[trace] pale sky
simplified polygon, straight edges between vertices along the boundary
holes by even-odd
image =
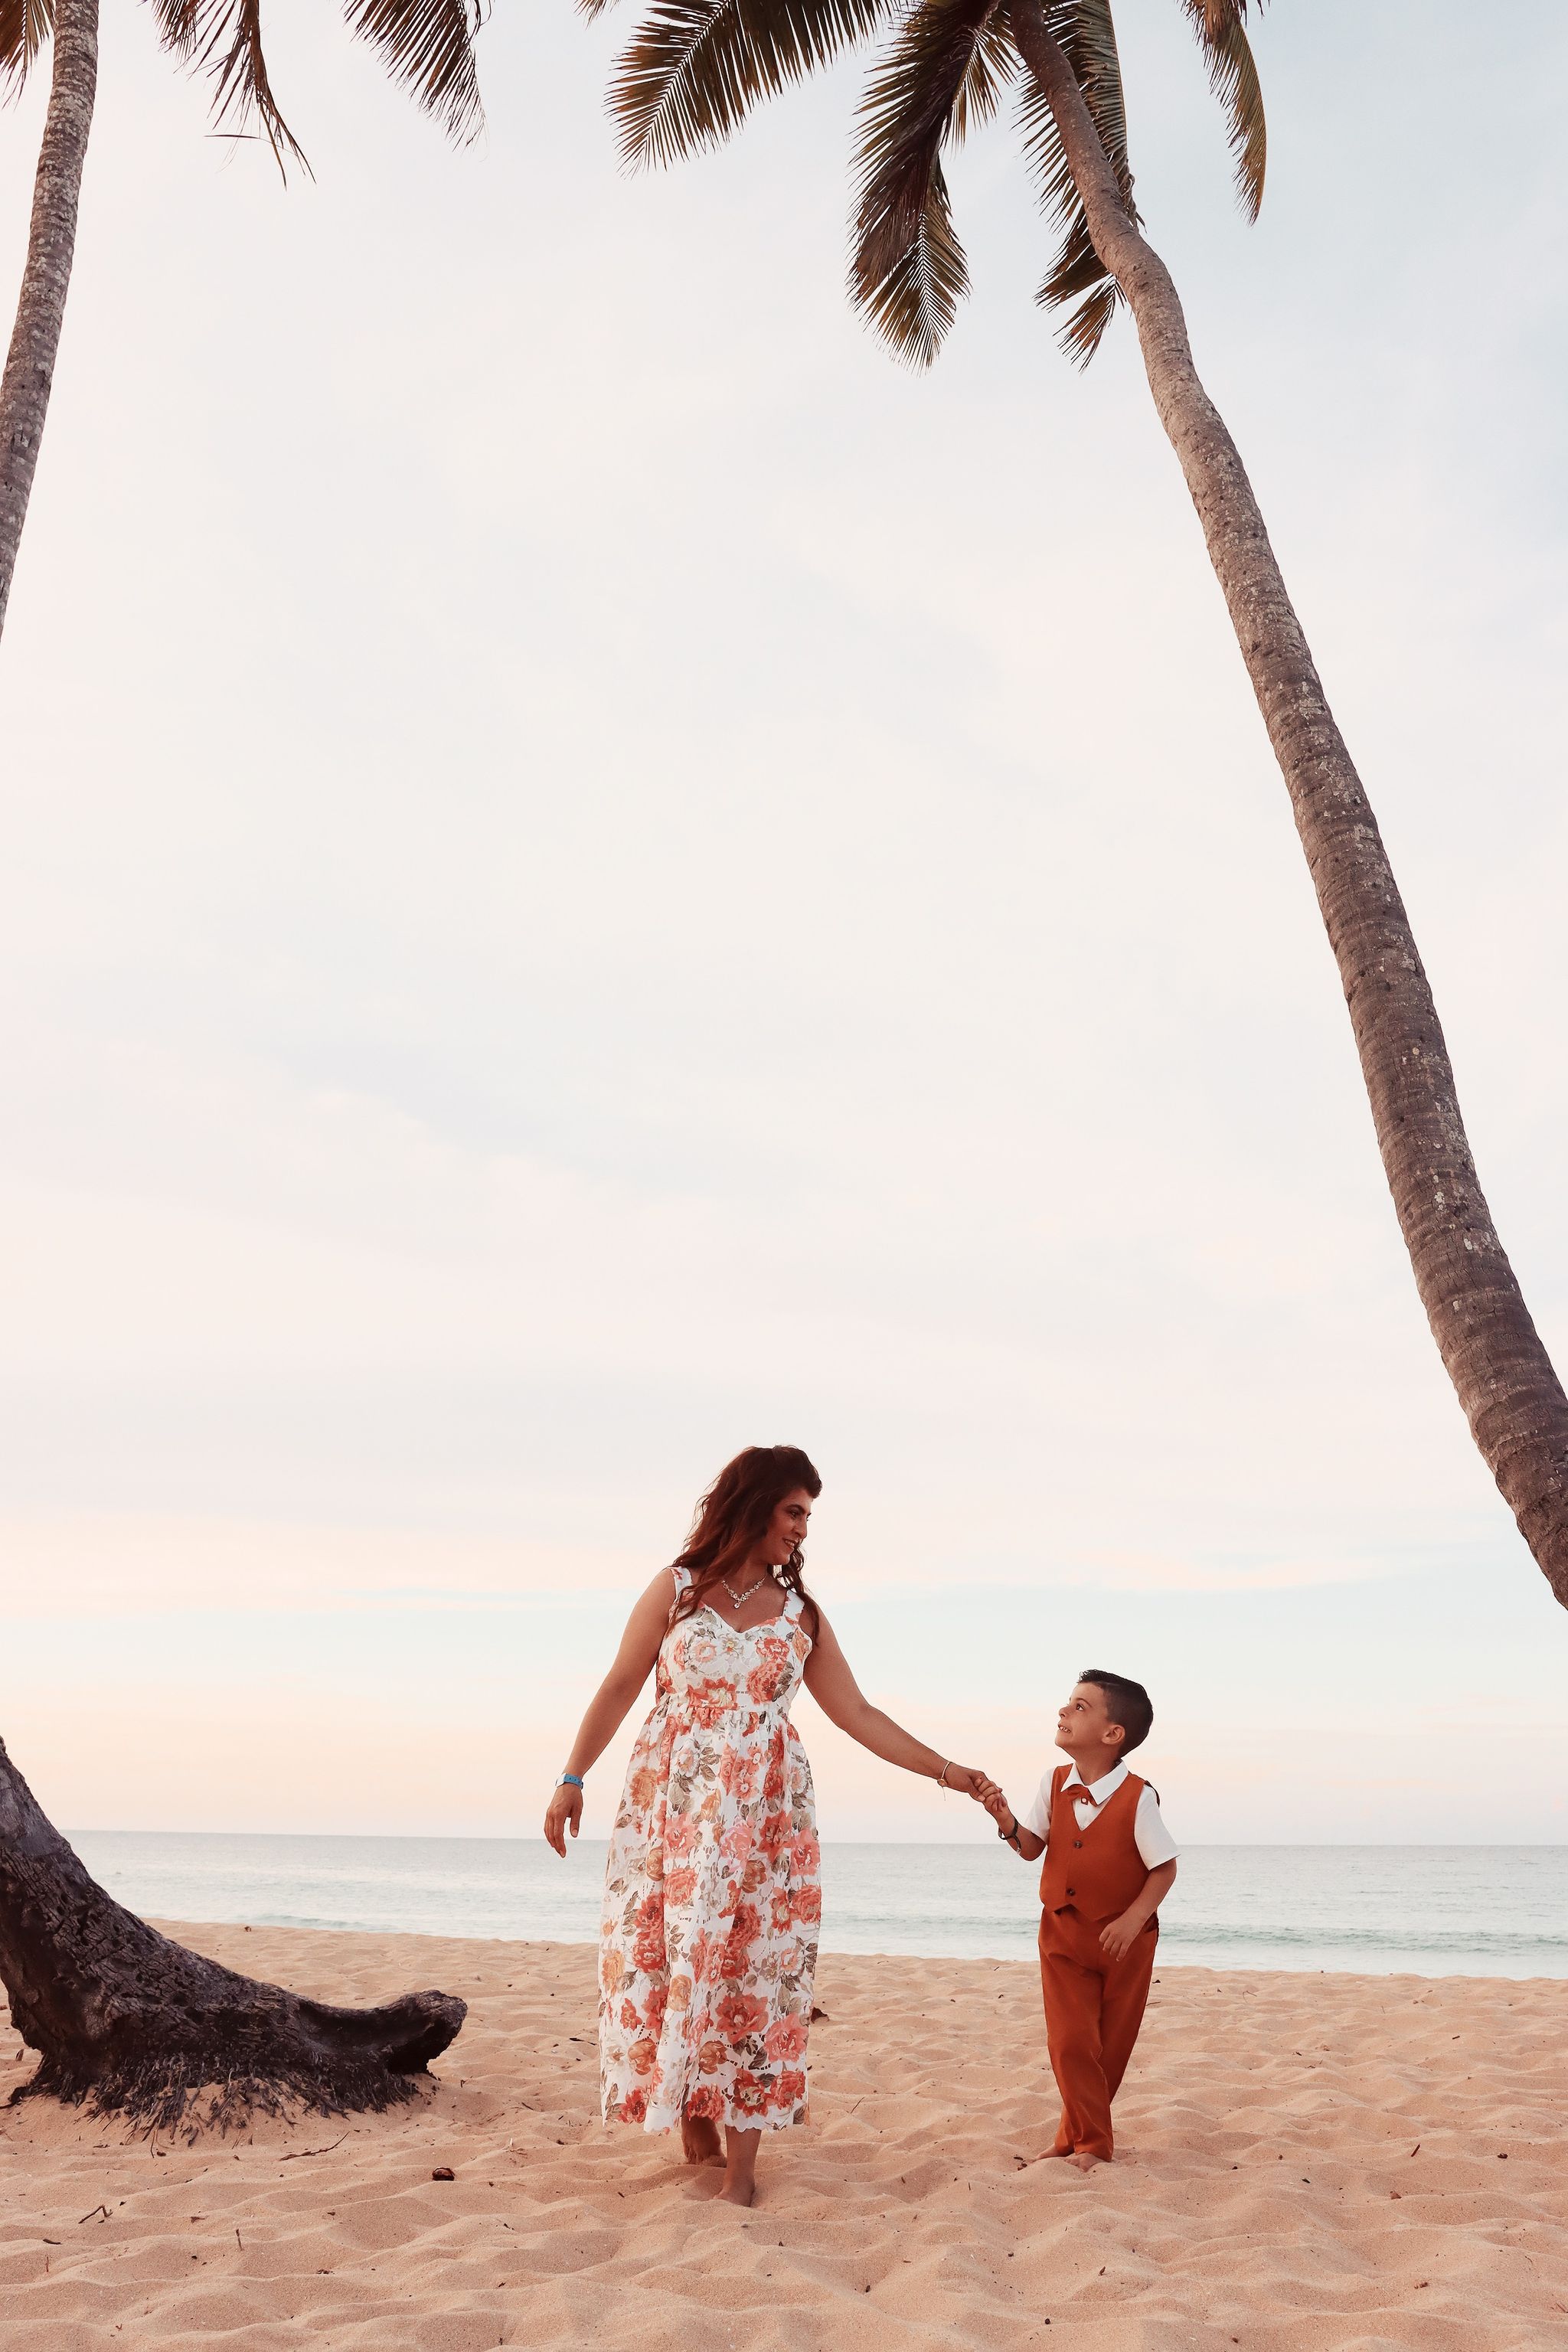
[[[0,1732],[64,1825],[529,1833],[635,1591],[678,1545],[697,1491],[741,1444],[802,1443],[826,1477],[808,1568],[867,1688],[923,1736],[1025,1790],[1047,1760],[1055,1701],[1088,1663],[1141,1675],[1158,1709],[1146,1763],[1188,1841],[1486,1838],[1500,1763],[1519,1839],[1568,1836],[1568,1631],[1471,1446],[1425,1326],[1385,1192],[1341,997],[1278,775],[1126,325],[1080,377],[1029,299],[1051,250],[1005,129],[952,172],[976,292],[934,374],[910,377],[853,320],[842,294],[851,74],[773,105],[731,151],[653,180],[622,176],[600,93],[626,22],[500,6],[480,44],[489,131],[454,154],[323,9],[274,11],[273,75],[318,175],[282,190],[263,152],[224,144],[123,0],[107,12],[100,109],[60,370],[1,661],[5,856],[0,868],[5,1624]],[[1489,47],[1459,0],[1277,0],[1258,36],[1272,134],[1262,224],[1237,218],[1218,120],[1173,0],[1122,0],[1138,196],[1185,296],[1200,364],[1247,458],[1335,705],[1380,814],[1438,994],[1485,1185],[1543,1334],[1568,1363],[1565,677],[1568,25],[1542,0]],[[989,1836],[983,1817],[852,1751],[803,1705],[826,1835]],[[17,282],[42,89],[0,121],[0,287]],[[592,1777],[589,1828],[607,1826],[616,1759]]]

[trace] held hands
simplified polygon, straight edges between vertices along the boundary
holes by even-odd
[[[981,1769],[948,1762],[942,1783],[946,1789],[969,1795],[977,1801],[985,1802],[984,1790],[995,1786]]]
[[[973,1792],[1000,1828],[1005,1821],[1016,1821],[1016,1812],[998,1783],[984,1778]]]
[[[544,1820],[543,1833],[547,1842],[559,1856],[565,1856],[565,1835],[568,1825],[573,1838],[577,1838],[583,1809],[584,1791],[573,1785],[563,1783],[553,1790]]]

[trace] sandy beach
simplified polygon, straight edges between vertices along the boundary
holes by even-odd
[[[1379,2352],[1385,2347],[1490,2352],[1562,2345],[1568,2330],[1568,2160],[1561,2123],[1568,2090],[1568,1984],[1163,1969],[1119,2113],[1119,2163],[1087,2179],[1056,2163],[1023,2168],[1053,2122],[1033,1971],[1016,1963],[827,1958],[820,1969],[810,2125],[766,2149],[760,2202],[747,2214],[708,2202],[718,2176],[689,2173],[675,2144],[597,2123],[591,1950],[585,1947],[183,1927],[182,1938],[247,1970],[330,1999],[366,2000],[423,1984],[462,1993],[469,2022],[414,2106],[390,2116],[278,2126],[194,2147],[141,2139],[42,2102],[0,2112],[0,2344],[5,2352],[187,2347],[216,2338],[232,2352],[330,2347],[360,2352],[481,2352],[489,2346],[596,2346],[607,2352],[872,2352],[872,2347],[1069,2347],[1069,2352]],[[27,2065],[9,2027],[0,2030],[0,2086]]]

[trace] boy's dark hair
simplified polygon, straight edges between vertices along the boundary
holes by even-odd
[[[1111,1721],[1123,1727],[1125,1734],[1122,1755],[1139,1747],[1146,1738],[1153,1722],[1153,1709],[1146,1689],[1140,1684],[1112,1672],[1098,1669],[1088,1669],[1079,1674],[1079,1681],[1099,1686],[1104,1696],[1107,1712]]]

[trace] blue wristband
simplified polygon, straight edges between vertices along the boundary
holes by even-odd
[[[568,1772],[563,1772],[556,1785],[570,1785],[581,1790],[584,1789],[584,1782],[580,1777]]]

